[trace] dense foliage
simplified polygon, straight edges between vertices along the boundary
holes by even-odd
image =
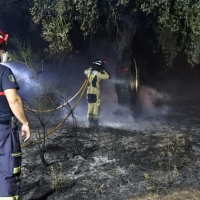
[[[42,35],[45,40],[49,42],[49,47],[50,53],[66,53],[73,50],[73,44],[70,31],[77,27],[79,28],[85,38],[99,32],[105,32],[109,35],[114,35],[118,42],[122,41],[120,40],[121,36],[125,27],[122,26],[125,24],[131,24],[133,21],[136,10],[132,9],[135,8],[135,3],[130,5],[129,0],[118,0],[114,1],[100,0],[102,1],[94,0],[56,0],[52,1],[48,0],[35,0],[34,7],[30,10],[33,17],[33,21],[38,24],[41,24],[43,29],[43,33]]]
[[[72,40],[73,34],[70,32],[75,29],[80,31],[85,38],[89,37],[93,34],[103,34],[108,38],[115,39],[116,43],[121,50],[128,40],[124,35],[125,30],[131,29],[132,27],[137,25],[138,19],[138,15],[141,11],[146,13],[148,17],[157,22],[157,38],[160,46],[165,54],[167,62],[171,64],[176,57],[181,53],[185,53],[188,58],[188,62],[192,64],[200,63],[200,2],[197,0],[137,0],[130,1],[126,0],[44,0],[0,0],[1,14],[0,26],[4,29],[6,23],[11,23],[10,18],[12,13],[12,21],[25,19],[29,20],[28,10],[30,9],[31,15],[34,22],[41,25],[42,29],[42,37],[50,44],[48,49],[51,54],[66,54],[74,50],[74,41]],[[12,28],[9,27],[8,31],[13,31]],[[14,29],[15,24],[13,24]]]
[[[188,61],[193,64],[200,63],[200,56],[199,58],[200,49],[199,45],[200,41],[200,2],[197,0],[141,0],[130,1],[126,0],[46,0],[35,0],[31,12],[34,23],[42,25],[43,31],[42,35],[45,40],[49,42],[49,50],[51,54],[60,53],[67,53],[73,50],[74,44],[73,46],[72,36],[70,33],[72,29],[79,27],[85,38],[100,31],[106,33],[116,39],[119,48],[123,48],[126,38],[123,37],[124,30],[131,28],[131,26],[136,25],[138,13],[142,11],[149,15],[154,16],[153,20],[157,21],[157,25],[158,40],[161,47],[166,56],[166,59],[170,65],[176,57],[181,53],[186,53],[188,57]]]
[[[174,59],[178,54],[182,52],[186,53],[188,57],[188,61],[192,64],[200,63],[200,4],[200,0],[154,0],[146,1],[148,0],[143,0],[141,5],[141,9],[148,14],[154,14],[158,22],[158,39],[161,46],[166,56],[168,62],[172,63]]]

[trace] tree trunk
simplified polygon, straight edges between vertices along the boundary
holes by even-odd
[[[136,25],[133,25],[135,26],[128,27],[124,30],[123,34],[122,34],[119,46],[118,59],[119,57],[116,67],[116,77],[117,79],[115,85],[116,91],[118,98],[118,104],[122,106],[128,107],[131,111],[132,115],[135,117],[139,115],[140,113],[140,108],[138,100],[137,91],[138,78],[136,62],[135,63],[133,52],[133,41],[135,34],[136,29]]]

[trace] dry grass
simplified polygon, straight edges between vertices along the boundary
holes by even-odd
[[[174,192],[171,194],[169,194],[165,196],[153,194],[148,195],[144,197],[139,198],[135,198],[127,199],[128,200],[200,200],[200,191],[196,190],[189,190],[185,191],[178,191]]]

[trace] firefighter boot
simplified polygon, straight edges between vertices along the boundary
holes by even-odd
[[[99,124],[98,119],[95,119],[93,122],[93,127],[95,128],[99,128]]]
[[[89,124],[89,128],[92,128],[93,126],[93,120],[92,119],[88,119]]]

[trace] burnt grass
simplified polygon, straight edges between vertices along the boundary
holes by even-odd
[[[67,128],[55,134],[55,136],[47,139],[45,151],[45,159],[48,165],[44,166],[40,159],[37,145],[23,149],[22,178],[22,193],[23,199],[103,199],[124,199],[142,196],[151,192],[160,194],[164,194],[177,189],[186,189],[190,188],[195,189],[199,189],[199,149],[200,145],[199,138],[199,123],[198,119],[191,119],[185,118],[180,122],[163,124],[154,129],[150,128],[142,131],[134,130],[117,129],[110,127],[106,127],[96,130],[82,127],[77,128],[76,132]]]
[[[200,137],[199,133],[200,127],[200,104],[199,102],[198,87],[195,91],[197,95],[193,95],[186,96],[184,92],[178,95],[169,103],[170,109],[167,115],[163,116],[140,118],[130,125],[125,124],[118,128],[111,127],[102,125],[99,129],[93,129],[77,124],[77,127],[67,124],[48,137],[46,140],[44,157],[47,163],[47,167],[41,163],[39,148],[43,144],[39,143],[29,147],[23,148],[23,156],[21,180],[21,194],[23,200],[39,199],[58,200],[64,199],[71,200],[119,200],[134,199],[151,194],[167,195],[175,191],[180,191],[193,189],[200,190]]]

